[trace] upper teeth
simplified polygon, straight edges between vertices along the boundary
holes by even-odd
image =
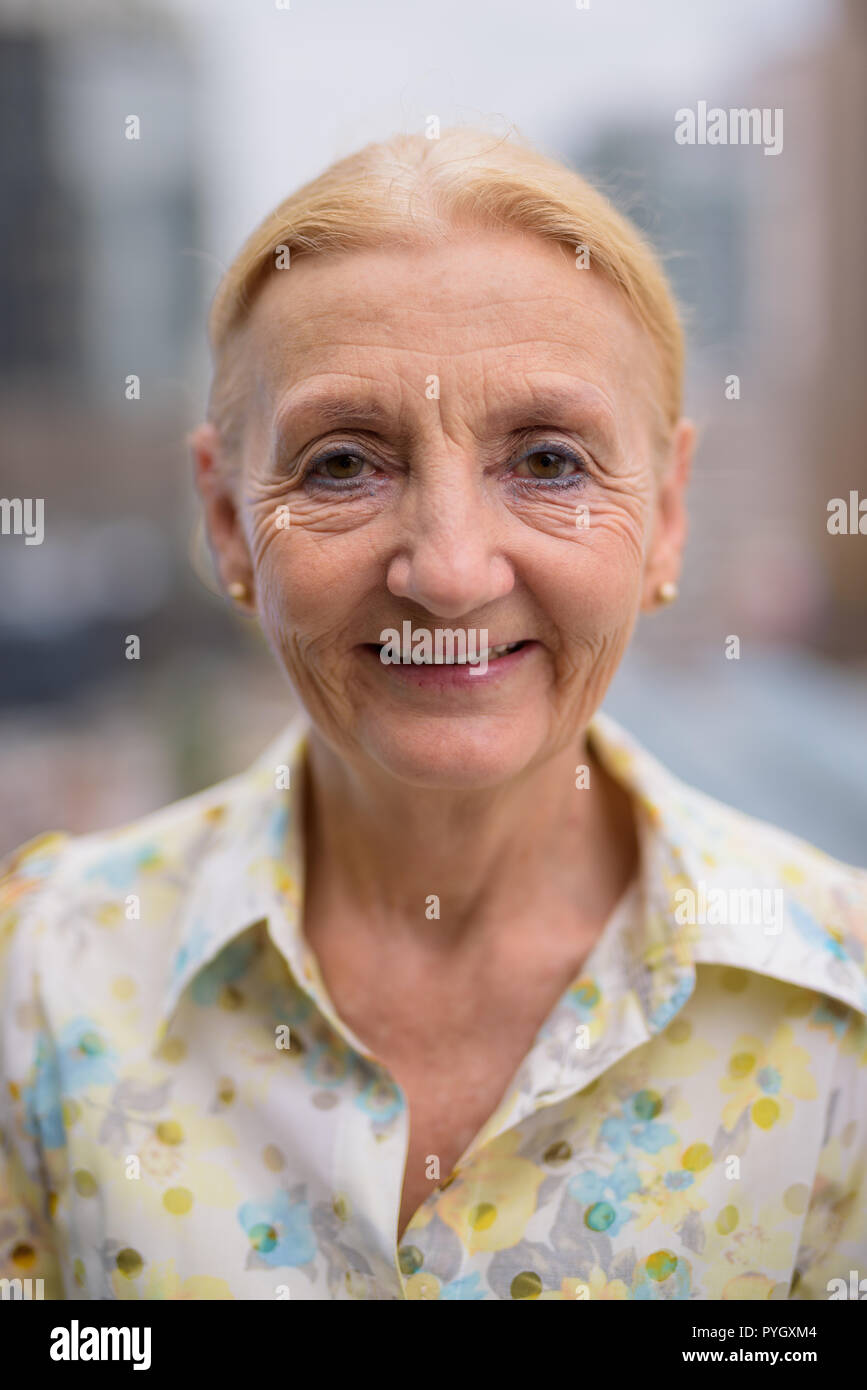
[[[471,662],[467,659],[441,663],[436,661],[416,663],[420,664],[477,664],[483,657],[492,658],[498,658],[513,651],[522,644],[523,638],[516,641],[486,648],[486,652],[482,653]],[[383,644],[378,644],[381,652]],[[407,659],[412,659],[407,654]]]

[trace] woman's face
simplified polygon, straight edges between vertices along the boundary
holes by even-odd
[[[404,782],[433,787],[470,788],[498,785],[571,745],[603,699],[642,607],[652,608],[659,582],[677,577],[684,527],[682,496],[689,467],[692,427],[682,421],[663,456],[655,442],[661,387],[654,347],[616,290],[591,269],[579,269],[556,245],[514,232],[457,232],[438,248],[386,249],[298,259],[267,282],[246,325],[243,348],[250,386],[241,458],[225,459],[212,426],[202,426],[193,439],[208,524],[224,582],[247,581],[265,634],[316,726],[329,743],[356,765],[371,760]],[[476,665],[384,663],[380,649],[392,629],[421,654],[429,632],[432,657],[449,658],[449,629],[455,656],[476,658]],[[517,651],[498,657],[489,649],[519,643]]]

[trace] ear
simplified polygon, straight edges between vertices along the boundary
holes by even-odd
[[[697,431],[692,421],[682,418],[676,425],[657,484],[652,536],[646,558],[642,591],[641,612],[655,611],[660,605],[657,594],[660,585],[667,581],[677,582],[680,574],[683,550],[687,532],[687,518],[685,494],[690,475]]]
[[[211,550],[221,582],[226,590],[234,582],[243,582],[249,596],[253,596],[253,574],[249,552],[236,505],[236,481],[226,463],[218,431],[211,422],[204,422],[186,437],[193,461],[195,485],[203,506],[204,520]],[[252,603],[242,605],[252,608]]]

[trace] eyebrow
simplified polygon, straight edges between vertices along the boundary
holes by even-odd
[[[295,400],[290,392],[278,406],[275,417],[275,425],[280,434],[288,432],[293,425],[309,418],[326,428],[337,429],[351,427],[385,431],[394,424],[391,412],[376,400],[369,397],[354,398],[346,394],[337,394],[333,392],[306,393]]]
[[[534,386],[525,377],[525,385],[529,387],[529,395],[517,402],[513,397],[493,407],[488,413],[487,424],[493,430],[506,431],[538,422],[538,427],[553,426],[557,419],[577,421],[579,417],[588,433],[607,438],[615,424],[611,408],[597,387],[577,380],[566,386]],[[395,420],[390,409],[371,396],[357,396],[332,389],[326,392],[288,393],[278,405],[274,423],[278,435],[286,436],[308,419],[325,429],[366,429],[386,434],[394,430]]]
[[[528,376],[524,381],[529,391],[528,397],[517,404],[513,399],[492,410],[489,423],[504,426],[514,420],[524,420],[537,416],[545,426],[558,419],[577,421],[580,416],[583,426],[590,432],[605,437],[616,428],[616,417],[603,392],[591,383],[572,378],[565,384],[548,383],[535,385]]]

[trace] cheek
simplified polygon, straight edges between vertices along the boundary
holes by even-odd
[[[376,572],[370,545],[361,534],[319,532],[295,520],[294,509],[290,510],[289,525],[280,530],[266,520],[257,526],[254,552],[257,595],[263,626],[273,641],[282,646],[293,645],[299,652],[320,646],[334,649],[336,636],[345,634],[350,642],[362,640],[362,618],[365,597],[375,585]]]
[[[577,528],[569,547],[558,546],[538,556],[531,582],[558,629],[565,634],[574,633],[577,637],[607,634],[631,622],[640,599],[643,564],[644,534],[641,505],[634,499],[597,498],[588,509],[587,525]]]

